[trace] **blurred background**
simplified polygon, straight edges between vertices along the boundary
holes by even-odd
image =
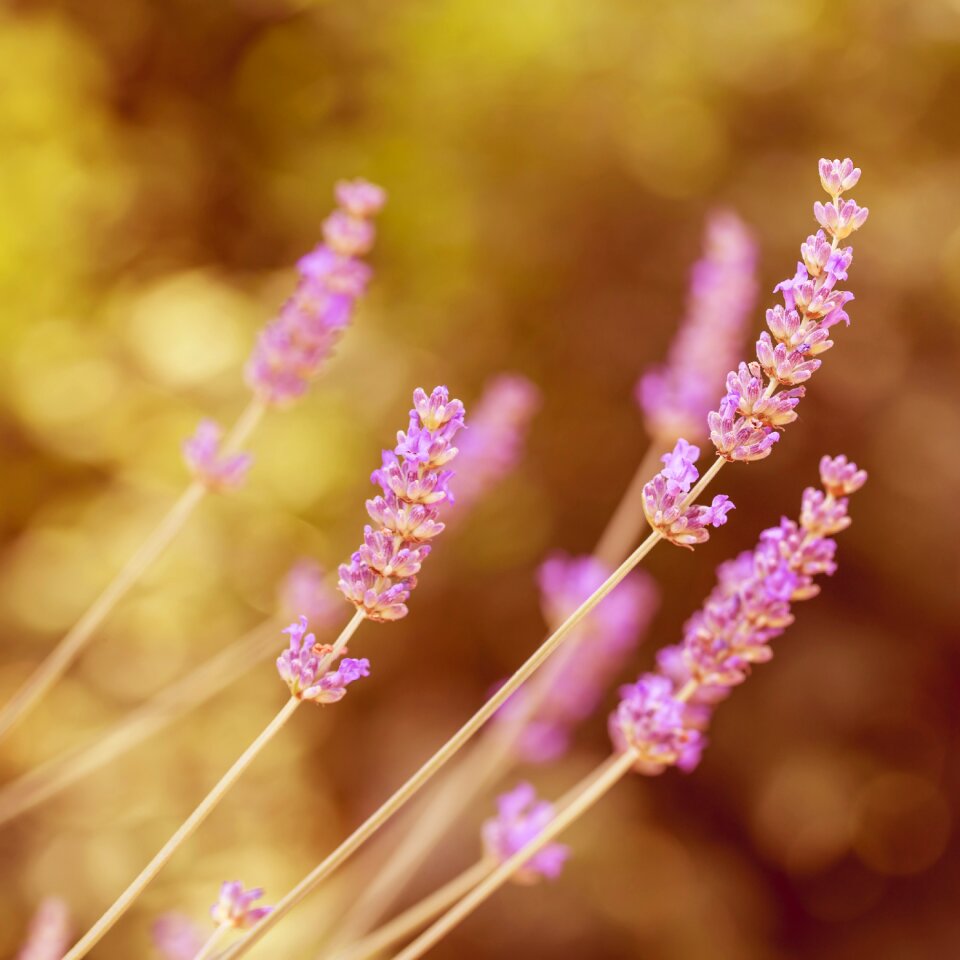
[[[637,376],[663,357],[680,317],[705,215],[719,204],[736,210],[758,235],[761,298],[750,328],[759,331],[773,284],[793,274],[799,243],[812,231],[818,157],[852,156],[865,172],[854,194],[872,213],[854,242],[852,318],[770,460],[724,471],[718,486],[739,505],[729,524],[694,554],[661,547],[646,564],[663,589],[660,611],[625,679],[648,666],[710,589],[716,565],[796,507],[822,453],[846,453],[871,472],[840,545],[840,569],[780,643],[776,657],[718,709],[705,759],[694,774],[630,779],[568,835],[575,854],[558,883],[503,891],[434,952],[446,958],[918,958],[955,955],[960,943],[958,830],[960,437],[960,2],[897,0],[564,1],[299,0],[22,0],[0,11],[0,532],[0,697],[8,697],[114,573],[186,483],[178,446],[202,414],[230,422],[247,401],[240,371],[256,332],[292,288],[294,260],[316,242],[338,178],[363,175],[387,187],[371,291],[323,380],[298,407],[270,416],[252,444],[257,463],[242,493],[207,500],[168,554],[120,607],[64,682],[0,748],[3,781],[84,742],[271,613],[279,578],[303,554],[332,569],[356,547],[379,451],[404,424],[412,387],[445,383],[470,406],[492,374],[517,370],[537,383],[543,398],[521,466],[440,541],[403,623],[366,626],[352,649],[372,659],[373,675],[333,710],[304,709],[93,956],[151,958],[150,923],[173,908],[204,922],[222,878],[283,892],[398,785],[534,647],[543,634],[534,571],[551,549],[589,553],[648,443],[632,395]],[[59,893],[86,930],[279,707],[286,694],[269,661],[187,719],[0,830],[0,956],[13,956],[39,899]],[[258,957],[313,957],[360,874],[348,872],[278,928]],[[609,749],[602,713],[586,724],[563,762],[524,772],[550,797],[562,793]],[[487,797],[404,894],[411,901],[476,858]]]

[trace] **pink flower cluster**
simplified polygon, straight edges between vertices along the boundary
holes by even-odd
[[[768,661],[773,655],[769,644],[793,622],[792,603],[814,597],[820,591],[813,578],[836,571],[834,535],[849,526],[848,496],[863,487],[867,474],[842,457],[823,457],[820,466],[821,489],[808,488],[804,491],[799,521],[783,518],[778,526],[763,531],[756,547],[719,567],[717,584],[699,611],[685,624],[682,644],[660,651],[658,674],[648,674],[621,690],[621,703],[611,719],[611,732],[617,748],[631,747],[639,753],[641,770],[654,774],[673,764],[689,769],[696,765],[704,743],[702,731],[709,721],[710,707],[724,697],[728,689],[744,681],[753,665]]]
[[[751,461],[766,458],[779,438],[778,430],[797,419],[796,408],[805,392],[805,383],[821,365],[820,355],[833,346],[829,329],[839,323],[850,323],[845,307],[854,295],[838,288],[837,284],[846,280],[854,251],[838,244],[865,223],[869,211],[850,199],[841,201],[841,194],[858,183],[860,172],[849,159],[828,161],[820,160],[820,179],[831,200],[826,204],[814,203],[814,214],[822,229],[801,244],[801,258],[795,276],[776,285],[785,302],[766,312],[768,330],[762,333],[756,345],[756,361],[743,362],[727,376],[725,397],[707,419],[711,438],[719,455],[728,460]]]
[[[184,441],[182,448],[184,459],[192,475],[203,483],[210,491],[225,491],[237,489],[243,484],[252,462],[252,457],[245,453],[223,455],[221,451],[222,429],[214,420],[204,419],[199,424],[193,436]]]
[[[314,633],[307,633],[307,618],[302,616],[282,632],[290,635],[290,645],[277,660],[278,673],[290,689],[291,695],[299,699],[321,704],[336,703],[345,696],[347,686],[359,679],[369,675],[369,660],[344,657],[335,670],[328,670],[327,665],[334,651],[317,644]]]
[[[661,458],[664,467],[643,489],[643,507],[646,518],[651,527],[672,543],[690,548],[709,539],[708,527],[718,527],[726,523],[727,515],[735,506],[726,495],[716,495],[709,506],[685,503],[689,494],[700,475],[695,465],[700,453],[699,448],[680,438],[672,451]]]
[[[263,897],[264,891],[260,888],[253,888],[245,891],[240,881],[225,881],[222,885],[218,900],[211,909],[211,917],[217,926],[228,926],[242,930],[249,929],[262,919],[271,913],[273,908],[268,906],[254,907],[254,903]]]
[[[501,863],[506,861],[542,832],[554,817],[554,806],[546,801],[538,801],[533,787],[527,783],[521,783],[513,790],[499,796],[497,800],[497,815],[483,823],[482,838],[486,854]],[[530,884],[542,878],[553,879],[559,876],[570,851],[567,846],[550,842],[535,854],[511,878],[517,883]]]
[[[372,473],[371,480],[381,486],[382,494],[366,502],[367,512],[378,527],[364,526],[364,541],[349,563],[339,566],[339,588],[345,597],[363,611],[369,620],[392,621],[404,617],[409,612],[405,602],[416,585],[416,575],[431,549],[430,541],[445,528],[439,517],[439,506],[454,501],[448,484],[454,473],[447,468],[459,451],[452,441],[464,424],[464,408],[460,400],[450,399],[447,387],[438,386],[429,395],[419,387],[414,393],[409,426],[406,432],[399,432],[395,451],[383,451],[382,467]]]
[[[735,361],[744,335],[748,316],[755,304],[757,295],[756,265],[757,257],[756,245],[750,229],[732,212],[720,211],[710,215],[706,225],[703,256],[692,268],[685,317],[669,350],[667,363],[644,374],[636,386],[636,398],[644,414],[650,436],[662,439],[693,435],[700,431],[713,397],[713,384],[720,379]]]
[[[350,323],[355,302],[364,292],[372,271],[360,258],[370,250],[376,237],[372,219],[385,203],[385,193],[381,188],[361,180],[339,182],[335,190],[339,208],[328,217],[323,226],[324,242],[298,262],[300,280],[292,296],[282,307],[279,314],[261,333],[246,367],[247,384],[265,402],[272,405],[285,405],[299,398],[320,370],[342,332]]]

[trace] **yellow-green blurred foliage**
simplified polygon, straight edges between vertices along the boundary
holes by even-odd
[[[812,230],[818,156],[853,156],[865,173],[855,195],[872,213],[855,243],[852,317],[773,458],[720,475],[739,510],[696,555],[660,548],[648,564],[664,589],[664,607],[634,669],[647,665],[709,589],[714,566],[797,505],[822,453],[848,453],[872,473],[840,545],[840,570],[780,643],[776,657],[719,709],[704,762],[694,775],[630,781],[570,834],[576,854],[557,885],[504,891],[436,951],[436,957],[747,958],[952,957],[960,939],[957,825],[960,658],[958,647],[960,203],[960,4],[955,0],[510,0],[22,0],[0,12],[0,528],[0,695],[7,696],[110,578],[185,483],[178,445],[202,414],[230,421],[246,401],[239,371],[256,330],[289,290],[293,260],[315,242],[336,178],[363,174],[388,188],[371,292],[322,383],[300,407],[270,417],[252,445],[257,465],[243,493],[207,501],[173,548],[116,612],[81,661],[0,751],[5,781],[95,733],[263,618],[282,572],[304,552],[331,568],[355,548],[378,451],[402,425],[412,387],[445,382],[470,405],[491,373],[514,368],[534,378],[546,398],[522,469],[440,543],[402,624],[365,627],[355,647],[373,660],[373,676],[336,708],[302,712],[94,955],[108,959],[150,956],[148,929],[155,915],[175,907],[202,919],[224,877],[284,891],[417,765],[543,634],[532,573],[548,549],[590,550],[647,442],[630,395],[639,371],[662,356],[676,325],[705,212],[731,204],[759,233],[763,290],[792,273],[799,242]],[[63,894],[83,928],[110,902],[281,703],[285,693],[269,662],[188,719],[0,832],[0,956],[12,955],[38,899]],[[348,893],[345,877],[279,928],[262,957],[313,957]],[[608,749],[599,715],[566,761],[532,775],[548,794],[559,794]],[[483,804],[427,871],[438,882],[474,858]]]

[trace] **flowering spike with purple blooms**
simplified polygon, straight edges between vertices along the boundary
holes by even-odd
[[[752,665],[770,660],[773,654],[769,644],[793,622],[792,603],[814,597],[819,591],[813,577],[834,572],[836,543],[830,536],[849,526],[847,496],[864,485],[867,474],[843,457],[823,457],[820,465],[821,491],[810,487],[804,491],[799,523],[783,518],[778,526],[763,531],[756,547],[719,566],[716,585],[700,610],[685,623],[682,644],[662,649],[658,658],[659,673],[644,675],[637,684],[622,688],[622,701],[610,720],[611,735],[617,749],[634,748],[640,757],[640,771],[658,773],[668,764],[690,770],[695,766],[705,743],[702,731],[708,725],[712,707],[726,696],[728,689],[744,681]]]
[[[705,542],[709,537],[708,527],[718,527],[726,523],[727,513],[735,507],[726,495],[716,495],[709,507],[695,504],[683,505],[699,475],[695,465],[700,453],[699,448],[680,438],[672,451],[661,458],[665,467],[643,489],[643,506],[646,517],[652,528],[672,543],[692,549],[693,545]]]
[[[750,229],[732,212],[722,211],[713,213],[707,220],[704,241],[704,256],[692,267],[686,315],[670,348],[667,365],[649,370],[637,383],[636,396],[645,416],[649,434],[660,439],[694,434],[699,431],[712,401],[712,386],[735,361],[742,342],[748,316],[755,304],[757,294],[756,267],[756,245]]]
[[[574,728],[595,711],[627,658],[634,652],[656,610],[659,593],[652,579],[641,571],[634,571],[594,610],[584,619],[570,639],[567,650],[560,653],[544,676],[545,689],[538,700],[536,711],[525,720],[515,746],[517,754],[526,762],[543,763],[556,759],[568,749]],[[538,572],[542,608],[547,624],[561,623],[605,581],[610,571],[604,563],[591,556],[571,557],[556,553],[543,563]],[[508,723],[515,710],[523,708],[528,693],[519,690],[500,713]]]
[[[335,189],[339,207],[323,224],[324,242],[297,263],[300,278],[294,293],[260,335],[246,367],[247,384],[265,403],[276,406],[287,405],[301,396],[331,353],[336,342],[350,322],[356,300],[363,294],[372,271],[360,258],[371,249],[376,235],[372,219],[384,205],[385,193],[381,188],[361,180],[340,182]]]
[[[71,931],[70,916],[66,903],[58,897],[48,897],[40,903],[31,921],[27,938],[17,954],[17,960],[61,960],[70,944]]]
[[[215,421],[208,419],[200,421],[193,436],[184,441],[182,448],[184,459],[191,473],[211,491],[224,491],[237,489],[243,484],[252,462],[252,457],[244,452],[223,456],[220,449],[223,431]]]
[[[383,451],[381,468],[372,473],[371,480],[381,486],[382,494],[366,502],[367,512],[378,528],[364,527],[364,541],[349,563],[340,565],[339,590],[369,619],[382,622],[400,619],[408,613],[406,604],[421,566],[431,549],[429,542],[445,528],[438,515],[441,505],[454,502],[449,482],[454,473],[446,467],[459,453],[452,440],[464,424],[464,406],[459,400],[450,399],[447,387],[438,386],[429,395],[419,387],[414,393],[408,429],[398,433],[394,451]]]
[[[536,386],[526,378],[515,374],[503,374],[490,381],[477,404],[472,410],[470,427],[459,444],[457,499],[461,509],[475,501],[508,473],[515,465],[520,457],[527,428],[540,403],[540,393]]]
[[[278,672],[289,688],[292,696],[300,700],[323,704],[336,703],[344,697],[348,685],[363,677],[369,676],[369,660],[344,657],[335,670],[326,670],[327,662],[334,653],[333,648],[318,645],[314,633],[307,633],[307,618],[302,616],[283,631],[290,636],[290,645],[277,660]]]
[[[838,289],[837,284],[846,280],[853,255],[852,248],[838,245],[866,222],[868,211],[851,200],[840,200],[840,195],[859,181],[860,171],[849,158],[842,161],[821,159],[819,168],[822,185],[832,199],[827,204],[815,203],[813,212],[822,229],[801,244],[801,258],[794,276],[773,288],[783,296],[784,303],[766,311],[768,330],[762,333],[756,345],[756,362],[742,363],[727,378],[727,394],[708,416],[709,435],[719,455],[729,461],[756,461],[768,456],[779,437],[778,431],[797,418],[796,407],[804,394],[804,385],[821,365],[820,356],[833,345],[829,329],[840,323],[850,324],[846,308],[854,294]]]
[[[226,881],[222,884],[218,901],[211,907],[211,916],[216,926],[226,926],[241,930],[249,929],[272,912],[273,908],[269,906],[253,907],[254,903],[263,897],[264,891],[260,888],[252,888],[245,891],[240,881]]]
[[[482,838],[486,854],[502,863],[518,852],[554,818],[554,806],[546,801],[538,801],[533,787],[528,783],[522,783],[512,790],[499,796],[497,800],[497,815],[483,823]],[[559,876],[570,852],[566,845],[551,843],[539,850],[512,878],[516,883],[529,884],[542,879],[554,879]]]

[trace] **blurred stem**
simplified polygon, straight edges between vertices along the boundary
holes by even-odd
[[[219,924],[208,939],[194,957],[193,960],[208,960],[213,954],[214,950],[218,947],[229,927],[225,924]]]
[[[56,795],[83,777],[101,768],[117,757],[137,746],[152,735],[164,729],[194,708],[211,699],[271,653],[273,649],[266,641],[277,633],[281,624],[277,618],[261,624],[179,680],[165,688],[137,709],[124,717],[91,744],[59,756],[28,772],[0,790],[0,826],[10,821]]]
[[[284,916],[344,862],[419,791],[438,771],[442,769],[564,641],[569,634],[646,556],[663,537],[658,531],[652,531],[630,556],[565,621],[450,739],[379,808],[277,904],[273,912],[256,926],[240,941],[224,954],[224,960],[238,958],[257,942]],[[689,493],[683,502],[684,507],[694,502],[727,461],[719,456]]]
[[[635,751],[629,750],[624,753],[611,756],[595,770],[577,796],[563,809],[559,811],[545,828],[515,854],[495,869],[416,940],[395,956],[392,960],[416,960],[435,945],[503,885],[538,852],[595,805],[601,798],[629,772],[638,758]]]
[[[194,479],[139,548],[105,589],[49,654],[0,712],[0,737],[4,736],[56,683],[86,646],[94,634],[117,604],[153,564],[179,532],[207,492],[200,480]],[[241,415],[224,443],[224,450],[231,453],[244,444],[258,424],[266,409],[261,401],[253,398]]]
[[[495,860],[482,859],[368,936],[335,955],[335,960],[365,960],[392,946],[427,923],[462,897],[495,868]]]

